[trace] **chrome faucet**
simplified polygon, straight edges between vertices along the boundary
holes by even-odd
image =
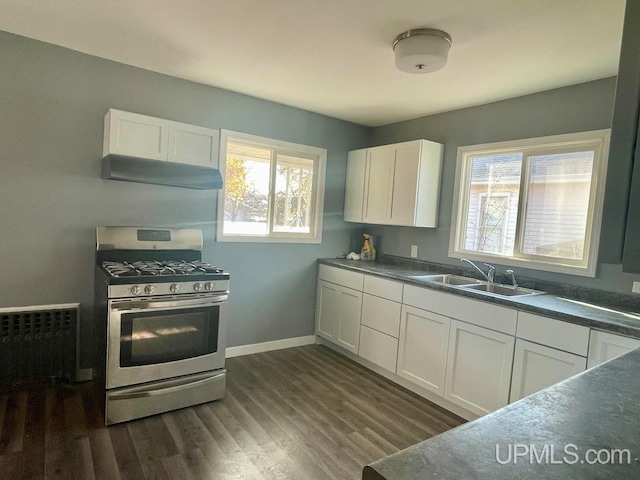
[[[516,279],[514,271],[509,269],[510,270],[506,270],[506,275],[510,278],[513,285],[514,289],[518,290],[518,285]]]
[[[495,270],[496,270],[494,266],[487,263],[483,264],[488,267],[488,272],[486,273],[481,270],[475,263],[470,260],[465,258],[461,258],[461,261],[469,263],[472,266],[490,283],[493,283],[495,278]]]

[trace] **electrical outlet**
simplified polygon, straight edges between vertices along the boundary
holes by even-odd
[[[416,245],[412,245],[411,248],[411,258],[417,258],[418,254],[418,246]],[[639,281],[638,283],[640,283]],[[634,287],[635,289],[635,286]]]
[[[632,292],[635,293],[640,293],[640,282],[638,281],[634,281],[633,283]]]

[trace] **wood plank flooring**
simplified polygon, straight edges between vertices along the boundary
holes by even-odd
[[[0,478],[105,479],[305,479],[359,479],[364,465],[461,424],[464,420],[415,395],[325,347],[313,345],[228,359],[227,396],[222,400],[105,428],[89,383],[20,392],[0,397]]]

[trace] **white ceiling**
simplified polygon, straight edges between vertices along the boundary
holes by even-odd
[[[0,0],[0,29],[138,67],[255,96],[369,126],[376,126],[611,76],[617,72],[625,0],[229,0],[225,1],[205,0]],[[419,27],[436,28],[448,32],[453,40],[448,63],[440,72],[413,76],[395,69],[391,43],[396,35],[406,30]]]

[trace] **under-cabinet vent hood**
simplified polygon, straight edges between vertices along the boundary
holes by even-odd
[[[222,177],[218,169],[165,161],[159,161],[121,155],[110,154],[102,158],[102,178],[125,181],[163,185],[195,189],[221,189],[223,185]]]

